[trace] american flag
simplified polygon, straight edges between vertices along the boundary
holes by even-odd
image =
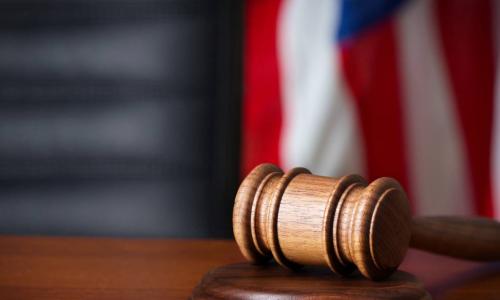
[[[479,0],[247,0],[245,15],[245,35],[242,169],[245,174],[260,162],[273,162],[285,168],[304,166],[319,174],[333,176],[357,173],[372,179],[383,176],[393,177],[400,181],[408,193],[414,213],[429,215],[479,215],[500,218],[500,79],[497,75],[497,56],[500,39],[500,1]]]

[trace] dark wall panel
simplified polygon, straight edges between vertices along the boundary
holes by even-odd
[[[54,78],[71,79],[118,80],[154,80],[162,79],[164,84],[173,84],[193,87],[208,86],[202,81],[210,78],[210,72],[214,71],[212,66],[214,49],[209,49],[213,44],[213,27],[209,19],[196,17],[190,19],[177,16],[170,20],[164,20],[157,22],[145,21],[132,24],[106,24],[98,26],[84,26],[60,30],[56,27],[15,32],[0,30],[0,70],[3,76],[14,76],[28,78],[49,80]]]
[[[206,125],[210,123],[208,101],[185,98],[181,100],[166,101],[156,100],[121,101],[98,103],[60,103],[56,105],[11,105],[0,110],[0,162],[15,159],[35,160],[54,159],[65,157],[74,157],[100,159],[114,158],[141,157],[155,158],[191,166],[203,164],[203,150],[209,146],[211,132]]]
[[[81,0],[61,1],[53,0],[31,1],[0,1],[0,233],[159,236],[227,236],[230,232],[230,210],[236,184],[239,122],[239,39],[241,5],[238,1],[180,0],[151,1],[147,0]]]
[[[3,188],[0,194],[0,218],[2,222],[0,233],[11,233],[12,229],[27,234],[52,233],[68,235],[103,235],[103,232],[110,235],[159,236],[182,237],[210,235],[209,217],[205,214],[209,205],[208,201],[200,201],[208,191],[203,180],[166,181],[150,180],[145,181],[77,182],[64,182],[39,185],[23,184]]]

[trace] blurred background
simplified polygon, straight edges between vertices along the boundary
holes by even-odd
[[[19,1],[0,1],[0,233],[76,235],[158,236],[230,236],[232,200],[238,177],[239,133],[241,91],[241,55],[242,3],[236,1],[180,0],[66,0]]]
[[[257,164],[272,161],[285,169],[302,165],[321,175],[337,176],[358,172],[371,180],[385,175],[397,178],[407,190],[414,214],[446,214],[500,216],[500,135],[497,74],[500,5],[493,1],[441,0],[215,0],[15,0],[0,2],[0,234],[29,234],[164,237],[230,237],[233,199],[240,180]]]

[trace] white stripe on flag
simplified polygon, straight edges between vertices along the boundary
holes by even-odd
[[[493,27],[495,45],[496,61],[497,67],[494,106],[492,142],[492,168],[491,170],[492,174],[491,178],[492,178],[493,208],[496,220],[500,220],[500,26],[500,2],[496,1],[492,1],[493,9]]]
[[[438,40],[436,22],[433,11],[433,4],[431,0],[410,2],[399,14],[396,21],[397,40],[399,45],[402,82],[403,108],[406,119],[409,164],[410,168],[410,182],[416,198],[415,203],[416,213],[428,215],[447,214],[469,214],[473,212],[469,178],[464,150],[464,142],[458,126],[457,114],[452,103],[451,87],[445,71],[444,62]]]
[[[310,0],[287,0],[282,7],[278,31],[278,46],[283,96],[283,121],[281,147],[281,157],[285,167],[304,166],[319,174],[337,176],[349,173],[362,173],[364,165],[357,120],[354,104],[350,98],[345,84],[341,75],[339,57],[334,38],[339,19],[340,1],[316,0],[312,6]]]

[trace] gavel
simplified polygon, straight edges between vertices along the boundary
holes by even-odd
[[[486,218],[446,217],[423,217],[411,218],[407,196],[398,182],[391,178],[379,178],[370,183],[358,175],[352,175],[336,178],[313,175],[306,168],[295,168],[285,173],[274,164],[261,164],[251,171],[241,184],[237,193],[233,210],[233,230],[236,241],[245,258],[254,263],[264,263],[272,258],[283,267],[295,269],[305,265],[328,266],[335,274],[348,275],[356,269],[368,279],[381,280],[391,275],[403,260],[409,246],[423,250],[464,259],[487,261],[500,260],[500,223]]]

